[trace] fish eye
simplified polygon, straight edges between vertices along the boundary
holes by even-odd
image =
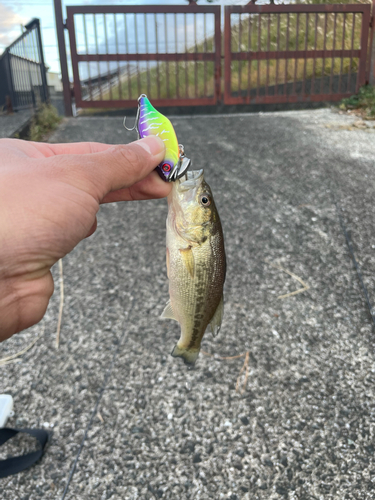
[[[210,206],[211,202],[211,198],[210,197],[207,193],[202,193],[204,194],[200,195],[200,202],[202,206],[206,207]]]

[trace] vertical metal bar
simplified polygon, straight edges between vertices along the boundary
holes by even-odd
[[[343,64],[343,56],[341,56],[340,68],[339,81],[338,89],[338,93],[341,93],[342,80]],[[343,13],[344,18],[343,25],[342,44],[342,50],[346,49],[345,48],[345,29],[346,17],[346,13]]]
[[[109,86],[110,101],[111,100],[113,100],[112,92],[110,64],[108,60],[107,60],[107,82]],[[108,43],[107,24],[107,19],[106,14],[103,14],[104,29],[105,37],[106,54],[108,55],[109,54]]]
[[[280,13],[278,13],[277,16],[277,51],[281,50],[280,49]],[[279,58],[277,58],[276,61],[276,74],[275,83],[276,93],[278,96],[279,92],[279,86],[278,82],[279,70]]]
[[[7,89],[6,91],[9,96],[11,101],[10,103],[13,110],[15,110],[17,106],[16,98],[14,88],[14,83],[12,75],[11,66],[11,60],[10,62],[11,55],[9,49],[5,49],[5,51],[2,57],[2,59],[4,62],[4,66],[6,75],[7,83]]]
[[[287,91],[288,71],[288,56],[286,56],[285,63],[284,85],[284,95],[287,95]],[[287,13],[287,24],[286,43],[286,52],[290,51],[289,50],[289,33],[290,19],[290,15],[291,14]]]
[[[195,60],[194,63],[195,83],[195,96],[197,99],[198,95],[198,77],[197,64],[197,60]],[[194,36],[195,48],[195,52],[196,54],[198,50],[197,47],[197,30],[196,21],[197,15],[198,14],[194,13]]]
[[[126,54],[129,54],[128,32],[127,26],[127,22],[126,13],[124,13],[124,28],[125,42],[125,46]],[[132,99],[131,78],[130,66],[130,62],[128,60],[127,62],[127,70],[128,90],[128,96],[130,100]]]
[[[148,30],[147,19],[147,15],[148,14],[144,13],[144,19],[145,39],[145,46],[147,55],[149,53],[148,48]],[[147,84],[147,92],[150,97],[151,97],[150,81],[149,66],[149,61],[146,61]]]
[[[160,81],[159,64],[159,60],[157,60],[157,91],[158,99],[160,99]],[[155,28],[156,46],[156,52],[158,55],[158,30],[157,19],[156,14],[154,14],[155,22]]]
[[[336,47],[336,35],[337,17],[337,13],[335,13],[334,16],[334,22],[333,37],[332,50],[334,51]],[[329,92],[331,95],[332,91],[332,87],[334,68],[334,56],[332,56],[331,61],[331,69],[329,87]]]
[[[231,97],[231,16],[230,7],[225,6],[225,11],[224,18],[225,16],[224,27],[224,86],[224,97],[225,101],[230,101]],[[216,45],[216,40],[215,42],[215,51],[218,51],[219,49]],[[216,70],[215,72],[215,78],[216,76]]]
[[[119,99],[122,100],[122,88],[121,77],[120,64],[118,58],[117,60],[117,67],[118,83],[119,95]],[[116,53],[117,57],[119,55],[118,40],[117,21],[116,15],[114,12],[114,23],[115,37],[116,49]]]
[[[307,59],[306,54],[308,43],[308,36],[309,18],[309,14],[307,11],[306,15],[305,30],[305,38],[304,51],[305,49],[304,62],[303,78],[302,87],[302,96],[305,96],[306,88],[305,89],[306,83],[306,71]]]
[[[176,94],[178,99],[180,97],[179,90],[179,65],[177,60],[176,63]],[[175,12],[174,16],[175,26],[175,53],[179,52],[178,51],[177,32],[178,32],[177,27],[177,15]]]
[[[238,95],[241,96],[242,91],[241,87],[242,73],[242,61],[238,59]],[[242,32],[242,25],[241,14],[239,14],[239,31],[238,48],[238,52],[242,52],[241,48]]]
[[[361,52],[357,84],[358,88],[366,83],[366,72],[367,52],[369,40],[370,11],[371,5],[363,5],[362,8],[364,9],[362,13],[361,38]]]
[[[328,15],[326,12],[324,15],[325,22],[324,20],[324,34],[323,47],[324,53],[323,51],[322,66],[322,73],[320,87],[320,93],[323,94],[324,92],[324,88],[325,68],[325,53],[326,49],[327,29],[327,21]],[[345,25],[345,20],[344,22],[344,27]]]
[[[168,59],[165,63],[166,69],[166,92],[167,98],[170,98],[170,94],[169,77],[169,64]],[[164,12],[165,40],[165,52],[168,53],[168,33],[167,18],[167,14],[165,13]]]
[[[23,77],[22,68],[19,63],[18,52],[16,45],[11,48],[9,53],[10,55],[10,65],[11,73],[13,77],[14,91],[16,99],[17,107],[23,106],[25,102],[24,99],[24,92]]]
[[[351,72],[353,56],[354,41],[355,25],[355,17],[356,17],[355,13],[352,13],[352,20],[353,18],[352,24],[352,28],[351,45],[351,49],[350,62],[349,66],[348,79],[347,92],[350,92],[350,87],[351,87],[350,83],[351,79]]]
[[[296,84],[297,74],[298,60],[296,57],[294,60],[294,72],[293,87],[292,94],[295,95],[296,93]],[[299,18],[300,14],[298,13],[296,13],[297,18],[296,29],[296,49],[298,52],[299,48]]]
[[[261,48],[261,24],[262,20],[260,12],[258,15],[258,38],[257,49],[258,53],[260,52]],[[257,85],[256,94],[257,98],[259,97],[260,79],[260,60],[258,55],[257,64]]]
[[[67,64],[67,60],[65,42],[61,0],[54,0],[55,19],[56,25],[56,29],[58,42],[60,65],[61,69],[62,81],[64,98],[65,116],[72,116],[72,100],[71,96],[69,78]]]
[[[313,71],[311,85],[311,95],[315,94],[315,80],[316,62],[316,58],[314,54],[313,63]],[[318,18],[318,13],[316,13],[315,16],[315,24],[314,43],[314,49],[316,52],[317,46],[317,38]]]
[[[248,22],[248,68],[247,89],[247,95],[248,103],[250,100],[251,80],[251,70],[252,60],[251,56],[252,48],[251,34],[252,28],[252,15],[253,14],[249,13]]]
[[[86,14],[83,14],[84,34],[85,44],[86,54],[90,53],[89,52],[88,40],[87,33]],[[87,67],[89,83],[89,90],[90,100],[93,100],[92,87],[91,75],[90,66],[90,62],[87,62]]]
[[[221,49],[222,51],[221,44],[221,11],[218,7],[214,15],[215,15],[215,33],[214,37],[215,43],[215,73],[214,71],[215,79],[215,103],[221,100]]]
[[[270,23],[271,19],[270,17],[270,13],[268,13],[268,17],[267,36],[267,50],[269,53],[270,49]],[[269,69],[270,63],[269,56],[268,54],[267,60],[267,64],[266,85],[266,95],[270,94],[269,93]]]
[[[368,80],[369,85],[375,85],[375,0],[373,0],[372,3],[371,19],[370,16],[370,12],[368,15],[371,25],[372,26],[371,31],[369,45],[370,52],[369,57]],[[363,20],[367,19],[367,15],[363,12],[362,18]]]
[[[184,13],[184,34],[185,50],[185,54],[189,53],[188,52],[187,35],[187,15],[188,14]],[[185,73],[185,97],[188,98],[188,62],[186,59],[184,63]]]
[[[68,8],[68,20],[70,44],[71,52],[71,56],[73,72],[74,85],[75,101],[78,107],[82,100],[82,95],[80,82],[78,65],[77,56],[77,52],[75,30],[74,15],[71,9]]]
[[[21,55],[22,59],[23,59],[22,63],[25,69],[26,76],[26,80],[30,90],[30,94],[32,102],[33,107],[36,108],[36,101],[33,86],[30,68],[30,64],[28,60],[26,42],[26,36],[24,36],[21,41],[23,45],[20,45]]]
[[[135,42],[135,53],[137,54],[139,53],[138,36],[137,16],[136,12],[135,14],[134,12],[134,22]],[[138,95],[142,94],[141,90],[140,73],[139,60],[137,60],[136,65],[137,75]]]
[[[97,75],[98,80],[99,92],[100,96],[100,100],[103,100],[102,92],[101,77],[100,65],[99,61],[97,61],[97,65],[98,77]],[[98,44],[97,25],[96,20],[96,16],[97,15],[93,14],[94,24],[94,31],[96,47],[96,54],[99,54]]]
[[[207,53],[207,39],[206,20],[207,14],[205,13],[203,14],[204,22],[204,53]],[[208,62],[204,61],[204,97],[207,97],[207,63]]]

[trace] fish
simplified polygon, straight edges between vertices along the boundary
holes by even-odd
[[[179,322],[181,329],[181,335],[171,354],[174,357],[181,357],[187,365],[194,365],[198,357],[202,339],[209,324],[214,337],[220,332],[224,309],[223,293],[226,271],[226,260],[222,227],[211,189],[205,180],[203,170],[192,170],[186,172],[185,176],[172,183],[172,189],[168,197],[168,209],[166,239],[166,256],[170,298],[162,314],[162,319],[173,319]]]

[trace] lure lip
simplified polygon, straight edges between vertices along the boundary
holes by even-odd
[[[191,160],[185,156],[184,147],[182,144],[179,144],[179,157],[177,163],[173,165],[173,162],[165,158],[163,160],[156,168],[157,171],[162,179],[167,182],[174,182],[186,174],[191,165]],[[142,94],[137,98],[138,106],[137,112],[134,124],[132,128],[128,128],[126,125],[126,116],[124,117],[123,124],[124,128],[128,131],[136,130],[137,132],[138,139],[142,139],[139,129],[141,99],[144,98],[148,99],[147,94]],[[171,168],[168,171],[167,166]]]

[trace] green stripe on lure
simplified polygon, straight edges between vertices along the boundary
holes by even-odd
[[[145,94],[142,94],[138,99],[138,107],[135,125],[132,129],[127,128],[125,124],[126,116],[124,120],[124,126],[127,130],[131,130],[136,129],[138,134],[138,138],[143,138],[152,135],[158,136],[164,141],[166,148],[166,153],[162,162],[158,165],[156,169],[163,180],[169,182],[174,181],[181,177],[185,174],[191,163],[190,159],[185,156],[183,146],[178,144],[177,136],[169,119],[163,115],[154,108]]]

